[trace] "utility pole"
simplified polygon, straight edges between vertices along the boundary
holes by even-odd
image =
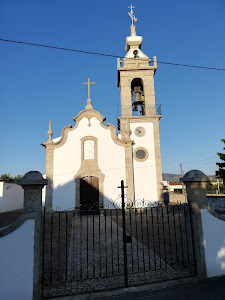
[[[182,163],[180,163],[181,176],[183,176]]]
[[[181,177],[183,176],[182,163],[180,163],[180,167]],[[182,184],[182,193],[185,194],[185,191],[183,181]],[[186,200],[185,199],[185,201],[186,201]]]

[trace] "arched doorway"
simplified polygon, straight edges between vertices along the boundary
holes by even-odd
[[[96,177],[92,176],[88,176],[80,179],[80,201],[81,209],[84,210],[93,210],[98,211],[99,209],[99,179]]]

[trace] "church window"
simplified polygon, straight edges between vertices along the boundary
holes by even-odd
[[[83,142],[84,144],[83,143],[84,149],[84,160],[88,160],[95,159],[95,141],[90,139],[88,139]]]
[[[136,152],[136,157],[139,159],[144,159],[146,155],[145,151],[141,149]]]
[[[134,149],[134,157],[136,161],[142,162],[148,159],[149,155],[148,150],[146,148],[142,147],[137,147],[139,148]]]

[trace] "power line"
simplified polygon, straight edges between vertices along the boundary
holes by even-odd
[[[208,160],[213,159],[218,157],[216,156],[208,158],[195,161],[189,162],[185,162],[181,164],[189,164],[199,162]]]
[[[32,46],[48,48],[52,49],[59,50],[74,52],[88,54],[103,56],[117,58],[123,59],[125,57],[121,56],[103,53],[87,51],[75,49],[67,48],[63,47],[59,47],[50,45],[46,45],[34,43],[19,41],[12,40],[0,38],[0,41],[5,42],[15,43],[20,44]],[[220,68],[204,66],[193,65],[176,63],[170,62],[161,61],[157,61],[157,63],[162,64],[164,64],[178,66],[193,68],[205,69],[212,70],[221,71],[225,71],[225,68]],[[139,60],[143,60],[141,59],[139,58]]]

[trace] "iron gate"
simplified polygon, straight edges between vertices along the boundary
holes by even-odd
[[[44,213],[43,282],[43,297],[58,296],[115,288],[194,276],[195,272],[195,266],[190,215],[188,204],[164,207],[166,206],[139,208],[127,207],[126,199],[122,208],[106,209],[101,213],[94,211],[65,211]]]

